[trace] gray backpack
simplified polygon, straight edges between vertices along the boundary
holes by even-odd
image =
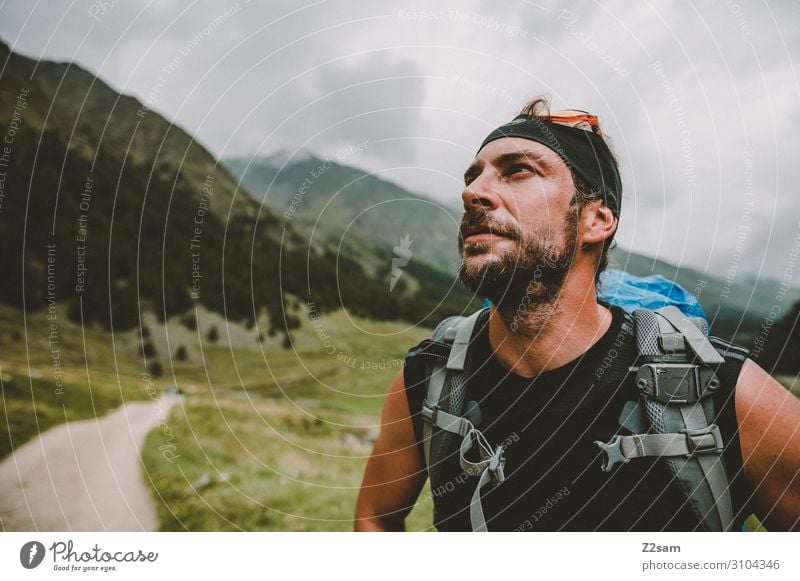
[[[704,529],[714,531],[729,531],[733,525],[733,514],[728,480],[722,457],[723,443],[719,428],[713,422],[715,411],[711,395],[721,387],[712,366],[725,361],[708,339],[706,320],[686,317],[677,307],[669,306],[656,310],[640,309],[634,312],[634,326],[639,366],[629,370],[640,393],[637,401],[626,402],[619,423],[633,435],[616,435],[608,442],[595,442],[604,455],[602,470],[610,472],[618,465],[643,457],[661,456],[680,484]],[[486,317],[488,308],[467,317],[451,317],[438,325],[430,339],[449,346],[448,358],[438,358],[428,378],[427,394],[422,407],[424,453],[432,490],[441,479],[439,472],[456,439],[461,438],[458,448],[460,466],[468,475],[479,477],[470,504],[470,518],[473,531],[488,531],[481,501],[481,491],[486,486],[495,486],[503,483],[505,460],[502,446],[493,446],[476,426],[480,423],[480,413],[475,402],[465,402],[469,347],[477,321]]]

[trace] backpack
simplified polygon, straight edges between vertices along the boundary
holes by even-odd
[[[638,353],[637,366],[629,369],[639,393],[638,400],[625,403],[619,422],[631,435],[616,434],[609,442],[594,442],[603,455],[602,470],[609,472],[618,466],[643,457],[661,457],[680,484],[703,527],[711,531],[727,531],[733,528],[733,513],[728,480],[722,457],[724,443],[718,426],[712,422],[716,415],[711,395],[721,387],[713,367],[725,361],[708,339],[706,319],[686,317],[675,305],[654,309],[636,309],[633,314],[633,329]],[[476,402],[465,402],[469,347],[477,323],[488,318],[488,307],[466,317],[451,317],[438,324],[430,339],[444,345],[446,357],[437,357],[427,380],[427,391],[422,407],[424,456],[432,488],[439,482],[442,462],[457,442],[460,466],[467,474],[479,478],[470,502],[470,520],[473,531],[488,531],[480,497],[483,487],[499,485],[505,480],[503,446],[493,447],[477,426],[482,419]]]

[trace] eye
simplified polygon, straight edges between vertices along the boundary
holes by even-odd
[[[523,164],[515,164],[510,166],[505,174],[509,176],[522,173],[537,173],[535,169],[529,165]]]

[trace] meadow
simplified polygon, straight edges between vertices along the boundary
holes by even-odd
[[[148,399],[147,385],[154,385],[159,392],[179,390],[182,396],[165,421],[148,434],[142,456],[143,478],[152,491],[162,531],[352,531],[354,506],[366,462],[378,431],[384,396],[394,376],[401,371],[406,350],[428,336],[431,330],[401,323],[379,322],[352,317],[345,311],[303,318],[301,327],[293,332],[291,348],[283,348],[281,337],[225,322],[220,316],[199,309],[187,326],[185,315],[161,324],[151,314],[145,317],[146,329],[114,333],[57,319],[55,336],[46,312],[23,315],[20,311],[0,306],[0,371],[3,411],[0,415],[0,458],[47,429],[64,422],[99,417],[126,402]],[[431,530],[432,506],[427,483],[406,523],[409,530]],[[795,376],[777,376],[787,388],[800,396],[800,383]]]

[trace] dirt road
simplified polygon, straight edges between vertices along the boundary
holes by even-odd
[[[178,396],[166,396],[157,401],[130,403],[99,419],[69,423],[52,429],[17,449],[15,453],[0,464],[0,531],[151,531],[157,528],[156,510],[141,466],[139,452],[147,433],[161,422],[171,406],[178,401]]]

